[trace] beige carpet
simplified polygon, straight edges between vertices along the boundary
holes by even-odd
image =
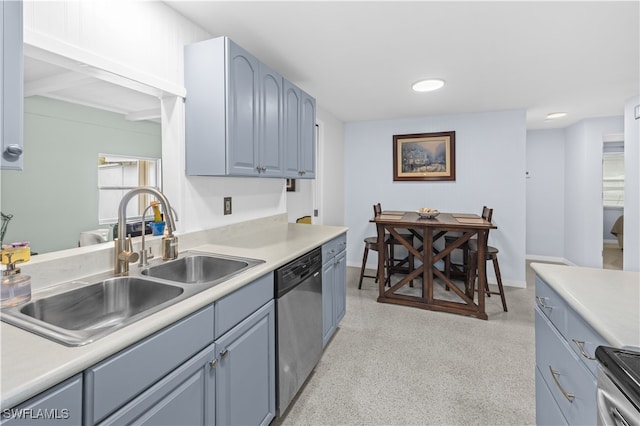
[[[619,248],[618,244],[604,244],[603,249],[603,269],[610,269],[623,270],[623,250]]]
[[[273,425],[507,425],[535,424],[535,393],[534,374],[535,362],[533,314],[534,294],[532,275],[528,274],[528,289],[505,288],[509,312],[503,312],[499,297],[492,296],[487,302],[488,321],[451,314],[435,312],[401,306],[377,303],[377,286],[372,279],[365,279],[362,291],[357,289],[358,269],[348,267],[347,300],[347,313],[311,377],[283,418],[274,420]]]

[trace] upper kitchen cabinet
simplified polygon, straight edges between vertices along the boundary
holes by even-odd
[[[315,100],[258,60],[227,37],[220,37],[185,46],[186,126],[186,171],[188,175],[235,176],[249,176],[313,178],[315,174]]]
[[[314,178],[315,174],[316,136],[315,122],[316,110],[315,99],[285,79],[284,84],[284,127],[285,149],[284,172],[286,178]]]
[[[22,1],[1,1],[0,6],[0,20],[2,24],[1,31],[0,56],[1,60],[0,69],[0,128],[2,151],[1,169],[22,170],[23,164],[22,148],[23,134],[23,35],[22,24],[23,20]]]
[[[283,146],[282,116],[283,78],[260,62],[248,52],[225,36],[189,45],[185,47],[186,123],[186,170],[188,175],[214,175],[283,177]]]

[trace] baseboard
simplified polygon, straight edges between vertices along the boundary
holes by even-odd
[[[577,266],[573,262],[561,257],[546,256],[536,255],[526,255],[524,260],[532,261],[536,261],[546,263],[559,263],[568,265],[573,266]]]

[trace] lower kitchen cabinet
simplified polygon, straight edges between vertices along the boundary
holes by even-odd
[[[194,425],[215,425],[216,396],[215,391],[215,373],[216,359],[215,344],[212,344],[139,396],[99,424],[100,426],[115,425]]]
[[[0,422],[1,426],[15,426],[40,424],[50,426],[82,425],[82,374],[78,374],[30,399],[16,407],[2,411]]]
[[[322,270],[323,326],[323,345],[325,347],[335,332],[338,325],[344,316],[346,311],[346,233],[327,243],[322,247],[323,265]]]
[[[276,390],[275,375],[275,303],[271,301],[256,312],[216,340],[217,356],[218,362],[216,368],[216,425],[268,425],[275,416],[275,394]]]
[[[597,423],[597,388],[595,350],[597,346],[607,344],[606,340],[602,337],[545,282],[537,276],[536,282],[535,334],[536,356],[536,416],[538,425],[553,424],[585,425]]]

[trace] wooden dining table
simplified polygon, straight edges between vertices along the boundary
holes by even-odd
[[[489,230],[498,228],[490,222],[475,214],[459,213],[439,213],[435,218],[421,218],[417,212],[397,211],[384,211],[369,221],[376,224],[378,237],[377,241],[379,257],[378,264],[378,277],[385,277],[379,280],[379,293],[378,302],[409,306],[424,309],[459,314],[488,320],[485,310],[485,291],[479,291],[476,303],[473,285],[465,282],[465,289],[461,289],[442,271],[434,265],[456,250],[463,247],[471,237],[477,236],[478,242],[477,266],[478,270],[478,289],[484,289],[486,285],[486,267],[485,254]],[[407,273],[400,281],[393,283],[387,289],[385,237],[391,235],[422,263]],[[422,277],[421,295],[403,294],[399,292],[405,285],[418,277]],[[434,248],[434,243],[449,232],[456,232],[460,234],[458,238],[441,249]],[[436,297],[434,290],[436,284],[449,289],[448,300]],[[401,236],[409,231],[421,244],[418,248]]]

